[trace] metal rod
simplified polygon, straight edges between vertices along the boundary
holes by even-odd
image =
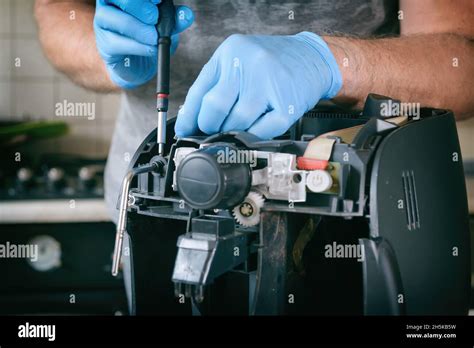
[[[115,243],[113,255],[112,274],[114,276],[118,276],[119,268],[121,260],[124,235],[126,231],[127,216],[129,196],[130,186],[133,179],[135,175],[154,171],[158,169],[160,165],[156,162],[155,162],[139,167],[134,168],[127,173],[122,181],[121,196],[119,210],[119,217],[117,225]]]
[[[165,111],[158,111],[158,119],[157,132],[158,154],[162,156],[164,155],[164,149],[166,142],[166,130],[167,116],[167,112]]]

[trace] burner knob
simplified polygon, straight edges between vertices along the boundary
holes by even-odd
[[[50,169],[47,174],[48,178],[49,181],[54,182],[58,182],[64,179],[64,172],[63,170],[59,168],[54,167]]]
[[[50,189],[58,189],[64,185],[65,177],[64,169],[63,171],[61,168],[53,167],[47,172],[48,185]]]
[[[17,172],[17,178],[19,182],[24,183],[29,182],[31,181],[33,177],[33,173],[31,169],[25,167],[21,167]]]
[[[81,167],[78,174],[79,178],[84,181],[88,181],[92,180],[95,176],[95,172],[92,168],[85,166],[83,167]]]
[[[18,170],[16,175],[17,181],[17,185],[18,189],[22,190],[27,188],[31,186],[33,182],[33,172],[30,168],[23,167]]]
[[[83,166],[85,167],[81,167],[78,173],[79,181],[80,179],[80,184],[82,189],[89,189],[93,187],[96,183],[96,170],[93,168],[89,166]]]

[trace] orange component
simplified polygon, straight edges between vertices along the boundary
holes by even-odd
[[[297,165],[298,169],[307,170],[324,170],[328,167],[329,161],[325,160],[320,160],[304,157],[298,157],[297,160]]]

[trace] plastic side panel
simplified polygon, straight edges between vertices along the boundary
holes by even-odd
[[[364,315],[401,315],[405,314],[405,309],[404,294],[399,270],[395,254],[393,250],[387,241],[381,239],[376,242],[368,239],[360,239],[359,242],[363,247],[365,257],[363,267],[364,305]]]
[[[470,251],[467,202],[461,155],[454,119],[452,113],[428,118],[417,122],[413,122],[392,132],[385,138],[376,155],[371,180],[370,206],[371,224],[371,236],[384,238],[392,247],[398,263],[405,295],[407,315],[459,315],[467,313],[469,305],[470,277]]]

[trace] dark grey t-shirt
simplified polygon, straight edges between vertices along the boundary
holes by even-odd
[[[195,14],[195,22],[192,27],[180,35],[180,42],[177,52],[172,58],[171,93],[172,97],[169,115],[175,115],[179,107],[184,101],[187,92],[203,66],[209,59],[215,50],[225,38],[235,33],[249,34],[288,35],[304,31],[310,31],[320,34],[347,34],[364,36],[398,34],[398,0],[301,0],[297,1],[273,0],[183,0],[178,3],[191,7]],[[121,182],[129,165],[130,160],[140,143],[156,126],[156,117],[155,82],[151,82],[132,91],[124,92],[113,138],[106,171],[106,201],[114,221],[117,217],[116,205]]]

